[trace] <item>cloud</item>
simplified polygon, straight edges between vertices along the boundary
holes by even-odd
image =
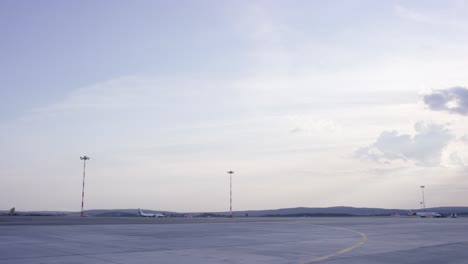
[[[404,19],[418,23],[433,26],[440,26],[461,29],[467,30],[467,23],[465,14],[466,12],[466,7],[463,5],[457,5],[450,7],[444,6],[445,11],[438,8],[418,8],[418,10],[404,6],[400,4],[396,4],[394,7],[394,11],[397,16]]]
[[[468,169],[468,147],[467,134],[454,140],[446,147],[442,156],[442,160],[441,165],[447,168],[464,169]]]
[[[429,17],[428,16],[421,13],[416,12],[400,5],[395,5],[394,8],[396,14],[401,17],[407,19],[418,22],[427,23],[431,21]]]
[[[354,154],[357,158],[370,160],[381,163],[390,163],[397,160],[408,161],[412,161],[419,166],[439,166],[441,163],[441,158],[443,150],[451,141],[454,137],[451,131],[442,125],[420,122],[415,124],[415,135],[405,134],[400,134],[396,131],[384,131],[372,145],[356,150]]]
[[[152,123],[164,121],[177,122],[189,121],[193,123],[204,121],[221,120],[242,115],[247,111],[233,84],[222,80],[213,80],[200,76],[189,76],[185,78],[178,78],[171,76],[153,76],[135,75],[133,76],[123,76],[118,78],[100,82],[74,90],[62,100],[52,104],[39,107],[32,111],[34,117],[64,116],[93,115],[89,120],[94,120],[99,117],[107,118],[120,116]]]
[[[453,113],[464,115],[468,115],[468,89],[464,87],[452,87],[452,88],[441,90],[434,90],[431,94],[425,95],[423,99],[425,104],[427,104],[431,110],[438,111],[447,111]]]
[[[459,140],[464,143],[468,143],[468,134],[466,134],[462,136]]]
[[[289,121],[292,123],[292,127],[290,130],[291,133],[302,133],[300,132],[309,133],[323,133],[328,134],[333,133],[337,133],[341,131],[341,126],[334,121],[329,119],[310,119],[300,116],[293,115],[288,117]]]

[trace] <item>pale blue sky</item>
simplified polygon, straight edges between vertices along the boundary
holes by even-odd
[[[340,205],[412,208],[419,207],[419,184],[427,185],[428,206],[468,205],[462,197],[468,190],[467,168],[468,156],[466,114],[451,109],[465,109],[464,89],[467,85],[468,1],[111,1],[0,1],[0,86],[2,97],[0,108],[0,177],[1,184],[0,209],[15,206],[21,210],[79,210],[81,195],[81,164],[78,156],[90,155],[86,208],[143,208],[180,211],[228,210],[227,170],[235,170],[235,210],[304,206],[313,207]],[[438,109],[425,98],[436,98],[447,95]],[[451,87],[460,87],[455,95]]]

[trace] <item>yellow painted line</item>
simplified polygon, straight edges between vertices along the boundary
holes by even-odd
[[[300,264],[306,264],[315,263],[329,259],[329,258],[337,256],[345,253],[355,249],[356,248],[364,244],[367,240],[367,236],[363,233],[354,230],[343,228],[336,228],[334,229],[339,229],[351,232],[357,234],[361,236],[361,240],[355,244],[349,247],[340,250],[336,252],[307,261],[303,262],[300,262]]]

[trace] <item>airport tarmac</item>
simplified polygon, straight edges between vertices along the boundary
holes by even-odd
[[[387,217],[283,218],[195,218],[191,219],[175,218],[112,218],[90,217],[86,218],[72,217],[6,217],[0,217],[0,264],[19,264],[56,263],[67,264],[94,263],[98,264],[111,263],[117,264],[130,263],[134,264],[153,263],[201,263],[205,264],[220,263],[324,263],[333,264],[356,263],[362,264],[383,263],[468,263],[468,218],[423,218],[411,217],[393,218]]]

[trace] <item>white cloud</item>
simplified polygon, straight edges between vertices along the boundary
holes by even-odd
[[[454,137],[453,133],[443,125],[419,122],[415,124],[415,135],[405,134],[400,134],[396,131],[384,131],[372,145],[359,149],[355,153],[356,157],[384,163],[390,163],[395,160],[412,161],[419,166],[439,166],[441,163],[441,157],[445,147],[449,144]]]
[[[441,157],[441,166],[452,169],[463,169],[468,168],[468,143],[464,136],[452,141],[444,150]]]

